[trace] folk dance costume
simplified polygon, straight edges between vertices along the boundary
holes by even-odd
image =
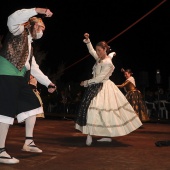
[[[119,85],[116,86],[120,88],[124,88],[124,89],[126,93],[126,95],[125,95],[127,99],[135,111],[136,113],[139,117],[142,122],[146,122],[150,120],[147,112],[147,107],[145,102],[141,93],[136,87],[135,80],[133,76],[130,76],[123,84]]]
[[[85,39],[84,41],[87,45],[89,52],[94,58],[96,62],[93,68],[93,78],[85,81],[85,85],[86,89],[77,114],[78,115],[75,123],[75,128],[83,133],[88,135],[86,142],[87,145],[91,145],[92,141],[91,135],[106,137],[112,137],[123,136],[128,134],[140,127],[142,123],[132,107],[124,95],[119,89],[109,78],[114,70],[114,66],[111,59],[114,54],[114,52],[108,55],[110,56],[100,61],[98,56],[91,43],[89,38],[88,40]]]
[[[40,93],[37,88],[37,80],[34,78],[36,77],[34,77],[31,75],[30,74],[30,79],[28,83],[29,83],[30,88],[32,89],[34,93],[37,97],[39,101],[42,108],[43,109],[43,103],[41,98]],[[44,109],[43,112],[40,113],[35,116],[38,118],[45,118],[44,111]]]
[[[40,153],[43,151],[34,144],[33,137],[33,131],[36,120],[36,115],[43,112],[43,110],[38,99],[31,89],[28,84],[28,80],[24,76],[27,70],[30,70],[31,66],[31,73],[39,82],[47,87],[50,85],[54,85],[48,78],[46,75],[44,75],[37,64],[33,55],[33,51],[31,45],[33,38],[29,28],[33,27],[26,28],[24,23],[30,22],[34,25],[36,23],[41,32],[36,32],[36,39],[41,38],[42,34],[42,29],[46,29],[45,28],[44,24],[40,18],[32,17],[38,14],[38,12],[42,13],[44,11],[50,12],[43,8],[33,8],[29,9],[24,9],[18,10],[9,16],[7,24],[9,31],[7,35],[2,48],[0,51],[0,163],[10,164],[14,164],[19,163],[19,160],[15,158],[10,156],[6,151],[5,147],[5,143],[9,127],[9,126],[13,124],[15,117],[19,123],[25,121],[25,132],[26,137],[25,142],[22,149],[24,151]],[[29,63],[30,58],[32,58],[32,64]]]

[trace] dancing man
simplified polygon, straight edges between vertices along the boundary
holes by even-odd
[[[19,163],[19,160],[9,155],[6,151],[5,144],[8,132],[9,126],[14,123],[14,118],[16,117],[19,123],[26,121],[25,122],[25,142],[22,149],[23,151],[40,153],[43,151],[38,148],[35,144],[33,140],[33,133],[34,127],[36,120],[36,115],[43,112],[42,108],[38,99],[31,89],[28,84],[28,79],[25,78],[25,73],[29,70],[32,75],[36,78],[38,82],[44,85],[48,88],[48,92],[52,93],[56,90],[56,86],[49,79],[39,68],[37,64],[33,55],[33,50],[31,45],[32,41],[41,38],[45,29],[45,26],[41,18],[34,17],[38,14],[42,14],[47,17],[51,17],[53,14],[49,9],[41,8],[32,8],[30,9],[24,9],[18,10],[11,14],[8,18],[7,24],[9,31],[3,44],[3,46],[0,52],[0,163],[10,164],[14,164]],[[9,102],[10,106],[7,104]]]

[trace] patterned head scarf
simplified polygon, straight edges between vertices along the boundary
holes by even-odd
[[[33,17],[29,19],[31,25],[33,25],[31,23],[38,23],[39,26],[43,27],[44,30],[45,28],[45,26],[41,18]]]

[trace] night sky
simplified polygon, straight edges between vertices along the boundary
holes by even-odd
[[[63,81],[73,81],[80,82],[91,77],[91,70],[95,61],[91,56],[87,56],[88,52],[86,46],[83,42],[83,34],[88,31],[91,41],[94,46],[98,41],[105,40],[117,54],[113,59],[115,70],[111,78],[116,84],[122,83],[124,81],[124,77],[120,70],[122,68],[131,68],[137,81],[137,86],[148,84],[145,86],[152,86],[155,82],[156,74],[156,70],[160,69],[162,82],[162,86],[169,87],[168,82],[168,78],[170,75],[169,67],[170,47],[170,10],[169,0],[88,0],[29,0],[28,2],[5,0],[0,7],[0,34],[6,34],[7,29],[6,24],[7,16],[11,13],[18,9],[36,7],[47,7],[55,14],[50,18],[44,18],[44,22],[46,25],[46,29],[43,38],[35,43],[40,43],[40,48],[48,54],[45,60],[45,66],[48,70],[55,71],[61,63],[65,64],[66,68],[62,78]],[[48,72],[44,68],[45,73]]]

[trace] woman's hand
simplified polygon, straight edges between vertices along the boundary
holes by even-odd
[[[86,40],[89,39],[89,34],[87,33],[85,33],[84,36]]]
[[[125,72],[124,68],[121,68],[121,72]]]
[[[86,81],[82,81],[80,84],[80,86],[87,87],[88,85],[88,80],[84,80]]]
[[[84,82],[83,80],[80,84],[80,86],[84,86]]]

